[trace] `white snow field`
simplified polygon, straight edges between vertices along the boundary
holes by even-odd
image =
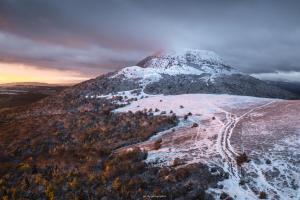
[[[150,95],[146,98],[139,98],[126,106],[115,110],[115,112],[123,112],[145,110],[151,110],[157,115],[164,111],[169,115],[175,113],[180,119],[179,125],[173,129],[162,132],[152,137],[147,141],[134,145],[148,150],[149,155],[146,161],[154,165],[172,165],[175,158],[181,159],[184,164],[199,162],[205,163],[211,167],[222,167],[229,175],[229,179],[220,183],[225,187],[221,189],[210,189],[209,192],[217,197],[221,191],[225,191],[236,199],[258,199],[259,192],[265,192],[269,199],[300,199],[300,139],[300,101],[293,101],[230,95],[204,94],[185,94],[181,95]],[[236,161],[236,157],[243,152],[247,154],[251,161],[239,167]],[[154,150],[154,143],[158,138],[162,138],[162,145],[160,149]],[[197,123],[198,127],[192,127],[193,123]],[[187,119],[183,117],[191,112]],[[156,107],[159,111],[154,112]]]

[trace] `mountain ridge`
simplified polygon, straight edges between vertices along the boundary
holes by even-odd
[[[144,93],[155,94],[173,94],[196,93],[219,93],[262,97],[292,99],[297,97],[290,92],[286,91],[275,86],[272,86],[263,81],[243,73],[239,71],[227,64],[216,54],[214,52],[202,50],[186,50],[179,53],[171,51],[172,52],[161,52],[145,58],[135,66],[125,67],[116,72],[113,72],[112,75],[108,75],[109,79],[114,79],[118,82],[124,82],[123,85],[130,84],[128,82],[132,82],[131,85],[137,85],[134,87],[128,87],[132,89],[142,89]],[[123,91],[122,89],[118,89],[118,86],[111,90],[111,93]],[[95,85],[103,76],[94,79]],[[85,95],[91,95],[89,92]],[[99,94],[103,94],[100,90]]]
[[[298,97],[292,93],[268,84],[265,82],[240,72],[222,62],[221,63],[219,58],[213,63],[198,57],[191,60],[187,59],[187,54],[179,54],[181,58],[177,60],[173,58],[178,58],[178,54],[173,54],[167,56],[170,62],[162,62],[166,65],[152,66],[153,62],[148,59],[146,63],[151,61],[151,65],[144,64],[144,67],[134,66],[126,67],[117,71],[102,75],[98,77],[78,84],[63,91],[57,95],[45,99],[30,108],[29,114],[33,110],[38,114],[74,112],[97,111],[101,110],[103,104],[109,105],[113,108],[116,106],[103,97],[108,95],[115,96],[122,96],[122,98],[130,98],[124,94],[130,93],[131,99],[142,98],[148,95],[155,95],[157,94],[168,95],[206,93],[207,94],[226,94],[248,96],[271,98],[288,99],[295,99]],[[161,62],[157,62],[160,57],[154,57],[156,64]],[[207,60],[212,61],[212,59]]]

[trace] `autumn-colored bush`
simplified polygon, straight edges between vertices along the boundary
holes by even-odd
[[[259,193],[259,199],[267,199],[267,195],[266,192],[262,191]]]
[[[181,168],[180,168],[176,170],[176,174],[175,175],[177,180],[181,180],[187,178],[189,175],[189,170],[187,168],[183,167]]]
[[[137,112],[119,113],[110,112],[117,107],[99,99],[88,101],[83,106],[67,112],[47,113],[52,108],[43,108],[47,115],[40,113],[36,115],[29,115],[14,119],[2,128],[0,133],[3,146],[0,147],[0,158],[2,162],[0,166],[1,183],[0,192],[1,197],[6,196],[10,199],[98,199],[105,197],[109,199],[142,199],[143,195],[156,193],[169,195],[178,188],[176,177],[184,179],[185,173],[180,171],[176,174],[175,167],[167,167],[168,174],[159,176],[159,168],[143,161],[147,158],[147,152],[135,147],[129,151],[117,151],[118,148],[144,141],[156,133],[169,129],[177,125],[178,121],[175,115],[154,116],[146,110]],[[78,103],[76,99],[69,104]],[[162,190],[157,192],[156,187]],[[56,102],[59,108],[60,103]]]
[[[48,185],[46,188],[45,193],[46,197],[50,200],[55,200],[55,194],[54,189],[52,185]]]
[[[20,165],[19,163],[18,169],[23,172],[27,172],[31,171],[32,168],[31,168],[30,164],[26,163],[21,163]]]
[[[127,183],[128,185],[128,189],[129,187],[130,191],[134,190],[138,188],[142,188],[144,187],[144,183],[142,179],[141,178],[137,176],[132,176],[134,177],[130,178],[129,182]]]
[[[133,149],[119,153],[119,154],[115,155],[113,159],[109,160],[105,163],[104,169],[102,173],[102,179],[107,180],[108,180],[117,176],[119,176],[125,173],[132,174],[134,174],[144,169],[145,165],[142,161],[147,158],[147,152],[141,150],[141,149],[137,148],[133,148]]]
[[[183,164],[184,163],[183,160],[182,160],[179,158],[175,158],[173,162],[173,166],[175,166],[175,167]]]
[[[154,150],[157,150],[161,148],[162,139],[161,138],[157,140],[154,142]]]
[[[243,153],[243,154],[238,155],[236,158],[237,165],[241,166],[243,164],[250,161],[247,155],[245,154],[247,153]]]
[[[116,177],[113,182],[112,185],[113,189],[117,191],[120,191],[122,186],[122,183],[120,177]]]

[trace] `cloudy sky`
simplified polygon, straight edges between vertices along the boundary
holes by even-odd
[[[107,0],[43,0],[0,0],[0,82],[21,81],[76,82],[127,66],[135,64],[143,58],[160,50],[190,48],[205,49],[214,51],[222,57],[228,63],[246,73],[253,74],[261,78],[300,81],[300,1],[284,0],[280,1],[264,0],[229,0],[223,1],[212,0],[208,1],[194,0]]]

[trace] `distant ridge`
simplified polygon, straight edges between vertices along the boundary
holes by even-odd
[[[14,82],[10,83],[4,83],[0,84],[0,87],[5,87],[20,86],[71,86],[76,84],[62,84],[56,83],[58,84],[52,84],[40,82]]]

